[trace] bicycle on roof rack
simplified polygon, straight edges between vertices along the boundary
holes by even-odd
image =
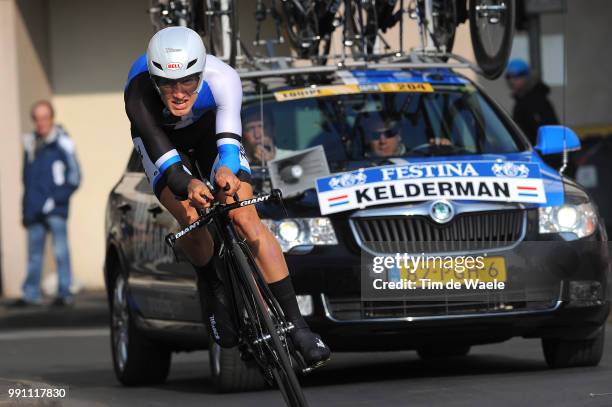
[[[392,58],[413,57],[415,51],[431,59],[444,61],[451,57],[457,27],[469,20],[471,41],[479,72],[489,79],[498,78],[505,68],[510,54],[514,30],[515,0],[268,0],[257,0],[255,13],[256,29],[254,45],[267,45],[268,58],[253,57],[240,39],[238,20],[238,0],[151,0],[150,14],[155,30],[172,25],[184,25],[194,29],[202,35],[210,52],[234,66],[240,63],[258,68],[280,60],[285,65],[284,59],[274,56],[273,44],[284,43],[283,31],[297,59],[309,59],[313,65],[326,65],[330,59],[344,64],[347,58],[363,61],[376,61]],[[420,47],[410,52],[404,51],[404,17],[405,13],[418,24]],[[261,40],[261,27],[270,15],[275,28],[276,39],[271,40]],[[383,34],[397,24],[399,50],[393,51]],[[330,54],[334,33],[341,26],[341,54]],[[380,52],[381,44],[384,51]]]
[[[202,36],[209,53],[218,57],[225,61],[231,66],[235,66],[239,55],[239,40],[237,0],[151,0],[149,11],[152,24],[155,31],[171,26],[183,26],[188,27],[196,31]]]
[[[356,60],[377,60],[382,56],[376,49],[377,43],[381,43],[386,51],[392,49],[382,34],[399,23],[398,34],[399,51],[388,55],[404,56],[404,14],[415,20],[419,29],[420,53],[445,60],[452,50],[457,27],[469,19],[472,45],[477,63],[484,76],[491,79],[498,77],[504,70],[510,54],[514,29],[515,0],[469,0],[444,0],[411,0],[406,9],[404,0],[342,0],[342,8],[339,0],[285,0],[281,2],[283,10],[285,30],[289,35],[290,43],[299,56],[324,63],[330,57],[329,50],[332,34],[336,27],[342,26],[342,59],[345,59],[345,49],[349,50],[351,57]],[[325,46],[319,46],[319,42],[323,42]]]
[[[275,20],[276,25],[282,25],[292,47],[299,57],[309,59],[316,63],[325,64],[330,56],[330,49],[332,42],[332,35],[337,27],[343,26],[343,46],[350,48],[353,57],[361,57],[372,53],[374,43],[377,31],[381,29],[385,30],[395,23],[389,24],[389,18],[383,19],[384,25],[379,25],[377,15],[387,16],[398,0],[379,1],[371,0],[282,0],[280,4],[280,13],[276,13],[283,16],[283,20]],[[276,9],[276,1],[272,0],[272,9]],[[264,0],[258,0],[259,4]]]
[[[469,19],[470,35],[472,46],[477,63],[483,75],[491,80],[500,76],[506,67],[511,49],[514,31],[515,9],[515,0],[469,0],[469,5],[467,0],[413,0],[409,8],[409,15],[418,22],[421,39],[422,51],[427,52],[441,52],[446,55],[452,51],[457,27]]]
[[[509,58],[514,28],[515,0],[468,0],[435,0],[410,0],[406,6],[405,0],[280,0],[280,12],[273,13],[275,26],[282,26],[292,48],[299,58],[310,59],[313,63],[324,65],[330,59],[340,59],[343,64],[347,56],[354,60],[375,61],[389,56],[398,57],[405,56],[404,45],[404,13],[418,24],[420,46],[417,51],[432,58],[447,59],[452,50],[457,27],[469,20],[472,45],[480,72],[491,80],[501,75]],[[391,47],[382,34],[398,24],[399,50],[392,52]],[[342,54],[330,55],[333,32],[342,25]],[[260,13],[258,20],[258,35],[265,15]],[[264,9],[263,0],[258,0],[258,9]],[[272,10],[276,10],[277,0],[272,0]],[[379,52],[380,44],[386,53]]]
[[[236,66],[237,60],[239,55],[238,4],[238,0],[197,0],[195,12],[197,17],[195,30],[199,32],[203,37],[208,50],[212,54],[228,62],[229,66]]]
[[[186,26],[192,28],[193,26],[193,11],[192,2],[188,0],[151,0],[149,9],[148,10],[153,28],[155,32],[164,28],[171,26]]]

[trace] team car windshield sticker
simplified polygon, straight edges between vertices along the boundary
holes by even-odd
[[[369,168],[337,174],[317,179],[316,185],[321,214],[328,214],[379,205],[394,203],[430,200],[435,199],[513,202],[545,204],[547,199],[538,164],[518,161],[447,161],[443,162],[423,162],[400,165]]]
[[[423,92],[430,93],[434,91],[432,85],[428,83],[405,83],[400,82],[396,83],[355,84],[341,85],[331,85],[302,88],[280,91],[274,93],[275,99],[279,102],[310,98],[360,93],[367,92]]]

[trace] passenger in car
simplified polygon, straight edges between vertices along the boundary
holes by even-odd
[[[292,153],[292,150],[281,149],[276,146],[274,137],[275,129],[273,115],[266,111],[262,115],[258,109],[252,110],[246,113],[243,121],[243,145],[247,156],[250,162],[254,164],[262,164],[267,161],[277,158],[283,158]]]

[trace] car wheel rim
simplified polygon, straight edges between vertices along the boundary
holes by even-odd
[[[218,376],[220,375],[221,365],[220,358],[221,348],[217,343],[213,341],[210,348],[210,356],[212,363],[212,370],[213,376]]]
[[[116,280],[113,296],[112,319],[112,332],[115,360],[120,371],[123,371],[127,360],[128,354],[127,348],[129,339],[128,332],[129,317],[127,305],[126,292],[126,286],[124,277],[120,275]]]

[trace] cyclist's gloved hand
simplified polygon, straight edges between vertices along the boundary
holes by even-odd
[[[194,178],[189,182],[188,187],[188,198],[192,206],[197,207],[203,207],[205,208],[210,207],[211,203],[214,199],[212,194],[208,187],[201,181]]]
[[[222,166],[216,171],[215,178],[216,184],[220,186],[226,196],[232,197],[240,188],[240,180],[228,167]]]

